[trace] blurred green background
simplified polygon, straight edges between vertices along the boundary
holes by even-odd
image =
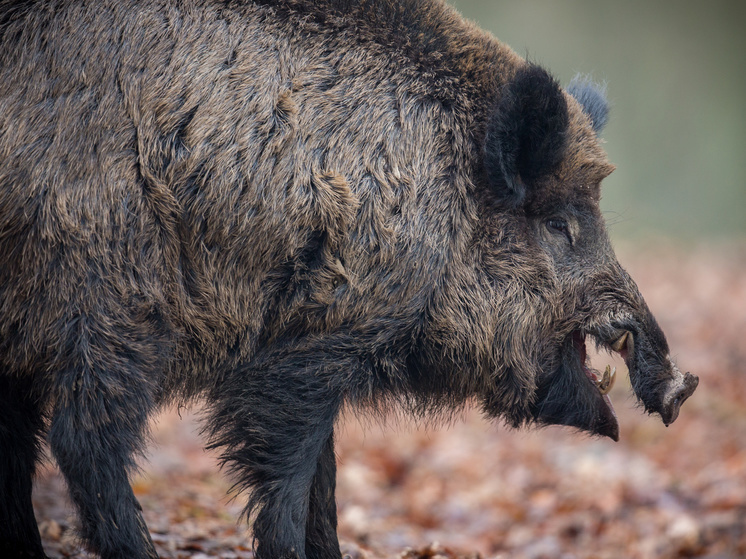
[[[607,92],[612,108],[610,121],[603,133],[610,159],[618,168],[604,183],[602,206],[613,238],[639,241],[655,237],[670,237],[685,243],[746,236],[746,1],[733,1],[565,0],[499,1],[477,0],[447,0],[465,16],[493,33],[518,53],[548,68],[565,85],[579,72],[607,85]]]

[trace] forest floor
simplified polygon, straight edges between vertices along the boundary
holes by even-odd
[[[606,354],[592,356],[596,369],[610,362],[622,373],[611,394],[622,427],[620,443],[594,438],[563,428],[517,431],[489,422],[473,409],[447,425],[419,426],[392,418],[385,427],[346,416],[337,432],[339,532],[343,551],[354,559],[547,558],[663,559],[681,557],[746,558],[746,255],[746,246],[724,245],[686,249],[658,245],[644,251],[623,246],[618,252],[663,327],[679,366],[700,376],[699,388],[671,427],[665,428],[658,417],[645,415],[631,396],[624,364]],[[239,519],[243,498],[229,499],[230,480],[219,471],[215,453],[204,452],[195,413],[168,411],[154,423],[152,452],[133,485],[161,557],[177,559],[252,558],[250,532]],[[33,497],[46,549],[51,557],[87,558],[74,535],[75,520],[59,472],[51,464],[41,470]]]

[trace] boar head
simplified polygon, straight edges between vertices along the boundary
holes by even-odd
[[[682,374],[671,359],[666,339],[632,279],[618,263],[609,240],[599,206],[601,180],[613,170],[596,138],[607,118],[607,104],[601,91],[590,83],[576,82],[565,91],[543,69],[529,64],[519,70],[503,88],[487,123],[484,142],[484,181],[490,194],[485,202],[484,231],[479,236],[479,259],[491,286],[493,316],[490,385],[483,388],[483,406],[489,415],[504,417],[512,424],[532,423],[568,425],[618,440],[619,426],[608,392],[614,379],[612,371],[596,372],[587,363],[586,344],[591,339],[597,347],[619,353],[627,364],[633,390],[648,412],[658,412],[666,426],[676,419],[682,402],[694,392],[699,379],[688,373]]]

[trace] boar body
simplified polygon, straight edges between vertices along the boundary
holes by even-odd
[[[437,1],[310,1],[242,2],[237,0],[69,1],[0,2],[0,410],[0,556],[44,556],[29,496],[41,438],[46,436],[80,515],[82,538],[92,550],[107,558],[157,556],[127,479],[146,439],[148,418],[162,405],[203,397],[207,406],[206,432],[242,488],[250,491],[246,512],[252,518],[257,557],[339,557],[334,496],[334,423],[343,405],[379,410],[398,403],[417,414],[446,413],[471,401],[510,425],[564,424],[617,439],[618,425],[606,392],[609,379],[585,364],[586,337],[625,356],[637,397],[668,424],[696,386],[696,377],[681,374],[671,361],[666,341],[635,286],[613,256],[598,206],[600,182],[612,169],[597,141],[607,110],[598,89],[583,83],[564,91],[544,70],[528,63]]]

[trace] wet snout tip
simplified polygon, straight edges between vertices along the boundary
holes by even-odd
[[[661,411],[661,416],[664,424],[668,426],[677,419],[682,404],[691,396],[698,386],[699,378],[688,372],[681,376],[679,381],[673,383],[664,399],[663,408]]]

